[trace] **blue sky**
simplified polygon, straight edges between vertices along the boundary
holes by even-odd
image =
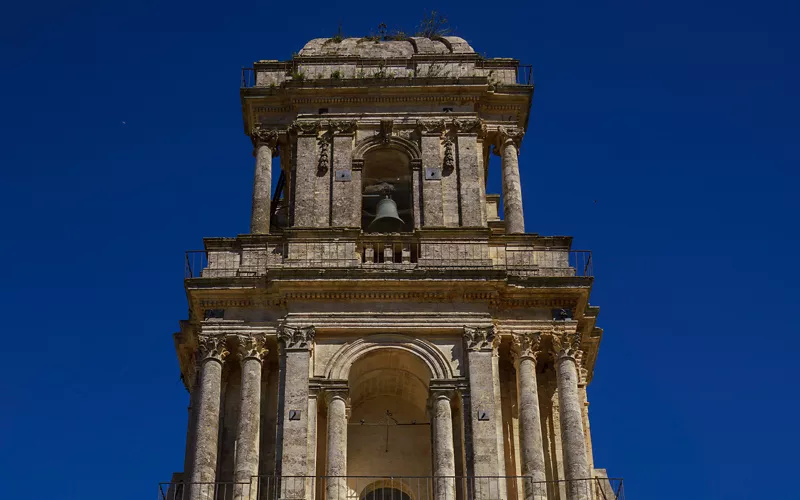
[[[800,341],[792,313],[797,308],[800,267],[797,213],[800,147],[799,3],[786,1],[648,2],[449,2],[359,3],[52,2],[6,4],[0,17],[0,213],[4,213],[1,250],[4,354],[0,371],[0,497],[19,499],[155,498],[156,483],[182,467],[187,397],[180,383],[171,337],[187,310],[183,288],[183,250],[201,247],[203,236],[231,236],[248,231],[253,159],[241,122],[238,94],[239,68],[259,59],[288,58],[310,38],[335,35],[340,19],[345,35],[362,36],[382,23],[411,32],[427,8],[446,13],[459,34],[486,56],[515,57],[533,66],[537,89],[520,161],[528,231],[575,235],[575,247],[594,250],[596,281],[592,302],[602,308],[598,324],[606,330],[589,398],[596,465],[625,478],[628,498],[752,499],[797,497],[798,393],[794,383]],[[495,168],[489,191],[499,191]]]

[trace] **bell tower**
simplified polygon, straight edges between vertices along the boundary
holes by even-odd
[[[311,40],[290,61],[262,60],[243,72],[241,95],[244,131],[252,140],[255,162],[250,233],[230,238],[206,238],[204,251],[187,252],[186,290],[190,315],[174,338],[182,374],[191,398],[184,469],[160,490],[163,500],[247,499],[336,500],[581,500],[619,498],[622,485],[593,464],[586,386],[591,382],[602,332],[595,324],[599,309],[588,304],[593,281],[591,253],[571,249],[572,238],[525,232],[519,157],[534,91],[529,68],[510,58],[482,58],[460,37],[336,38]],[[501,179],[502,194],[486,194],[487,178]],[[489,168],[491,153],[501,157],[498,171]]]

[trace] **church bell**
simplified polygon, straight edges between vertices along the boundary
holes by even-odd
[[[375,219],[368,225],[368,232],[385,233],[400,232],[406,223],[399,217],[396,202],[387,196],[386,198],[382,199],[378,202]]]

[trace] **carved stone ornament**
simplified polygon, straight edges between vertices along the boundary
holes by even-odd
[[[476,327],[464,326],[464,332],[463,334],[466,346],[468,350],[479,351],[494,349],[499,338],[496,334],[496,327],[494,325],[486,327]]]
[[[265,346],[265,340],[264,336],[258,335],[256,336],[239,336],[238,354],[240,359],[243,360],[250,358],[254,358],[260,361],[264,360],[269,351]]]
[[[357,122],[354,120],[335,120],[329,122],[329,126],[330,130],[333,134],[343,134],[341,135],[353,134],[357,131]]]
[[[317,142],[319,150],[319,155],[318,159],[317,172],[318,175],[323,175],[328,172],[330,163],[328,151],[329,151],[331,142],[328,134],[324,133],[317,138]]]
[[[393,120],[381,120],[380,124],[380,128],[378,134],[383,144],[390,144],[393,131]]]
[[[570,358],[574,360],[578,360],[582,357],[581,344],[581,333],[563,332],[554,332],[552,335],[552,348],[554,359]]]
[[[502,147],[507,141],[511,141],[518,151],[520,150],[522,140],[524,136],[524,131],[520,129],[516,128],[507,129],[503,126],[499,126],[497,132],[497,144],[495,144],[495,154],[500,154],[502,151]]]
[[[286,349],[309,349],[313,341],[315,334],[315,329],[313,326],[301,327],[282,326],[278,334],[278,338],[283,344]]]
[[[230,352],[227,348],[225,337],[221,336],[200,335],[198,338],[198,355],[197,359],[201,363],[208,360],[215,360],[221,362],[223,362]]]
[[[290,125],[289,130],[298,133],[302,135],[313,135],[317,134],[321,127],[320,121],[295,121]]]
[[[448,174],[453,172],[455,168],[454,146],[453,141],[449,138],[445,138],[444,143],[444,154],[443,158],[442,169],[444,174]]]
[[[421,133],[430,134],[443,134],[446,130],[447,126],[445,120],[441,119],[439,120],[417,120],[417,126]]]
[[[515,361],[528,358],[535,361],[537,356],[540,351],[541,343],[541,333],[512,333],[512,354]]]
[[[250,136],[254,147],[257,147],[264,144],[274,150],[277,145],[279,131],[276,129],[270,129],[264,128],[260,125],[256,125],[253,129]]]
[[[453,118],[453,127],[459,132],[471,134],[474,133],[480,136],[485,135],[486,127],[483,121],[479,119],[459,119]]]

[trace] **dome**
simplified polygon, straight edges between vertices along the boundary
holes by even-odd
[[[341,57],[352,56],[370,58],[409,58],[416,54],[436,55],[455,54],[473,54],[474,50],[463,38],[452,36],[431,38],[413,37],[403,40],[374,41],[368,38],[346,38],[339,40],[332,38],[318,38],[309,41],[299,53],[299,56],[334,57]]]

